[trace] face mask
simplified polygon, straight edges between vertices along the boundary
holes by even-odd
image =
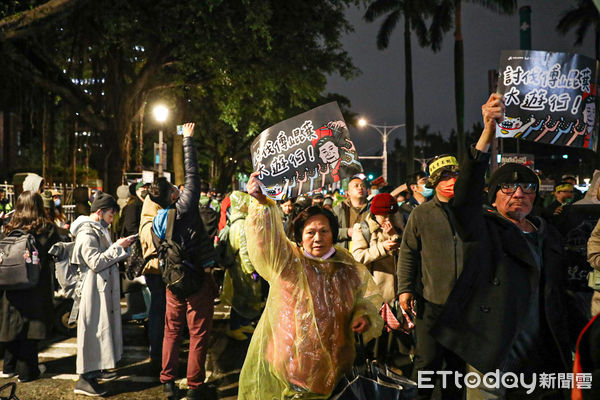
[[[374,189],[371,191],[371,195],[374,195],[372,196],[379,194],[379,190],[378,189]]]
[[[398,206],[401,207],[404,203],[404,201],[401,201],[397,202]]]
[[[61,200],[60,199],[56,199],[55,198],[54,203],[56,207],[60,207],[61,203]]]
[[[452,178],[444,181],[440,181],[438,184],[439,192],[441,195],[450,199],[454,197],[454,187],[456,180],[456,178]]]
[[[426,189],[425,184],[420,184],[419,186],[421,189],[421,194],[426,198],[428,198],[432,196],[434,191],[432,188],[427,188]]]
[[[101,225],[103,228],[107,228],[109,227],[109,223],[107,222],[103,219],[102,219],[99,221]]]

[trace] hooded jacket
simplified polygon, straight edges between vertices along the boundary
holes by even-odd
[[[255,319],[260,315],[262,308],[262,304],[261,281],[252,279],[251,275],[255,270],[250,260],[249,256],[245,231],[245,220],[248,214],[248,206],[252,198],[248,194],[234,190],[230,196],[231,202],[231,213],[230,218],[231,224],[229,228],[228,243],[231,253],[235,255],[235,260],[233,265],[226,270],[221,298],[222,302],[232,306],[238,314],[247,319]]]
[[[22,187],[23,185],[23,191],[25,191],[38,192],[38,191],[43,180],[43,177],[40,176],[34,173],[29,173],[31,174],[28,174],[23,182]]]

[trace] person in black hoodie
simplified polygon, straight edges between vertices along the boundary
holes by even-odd
[[[48,252],[49,248],[60,239],[57,226],[47,218],[44,209],[42,197],[36,192],[25,191],[18,197],[15,207],[15,212],[11,220],[5,227],[5,235],[17,229],[22,230],[33,235],[35,239],[35,244],[38,254],[31,254],[33,262],[38,258],[41,267],[39,280],[36,286],[28,289],[5,291],[0,292],[0,342],[5,342],[5,349],[3,371],[3,377],[10,377],[18,374],[20,383],[36,380],[45,369],[43,365],[38,365],[38,354],[37,343],[48,336],[53,314],[52,297],[52,274]]]
[[[120,236],[123,237],[138,233],[140,224],[143,201],[147,193],[147,189],[150,184],[148,183],[140,182],[136,184],[132,184],[130,188],[130,193],[133,189],[132,195],[123,209],[121,213],[120,221],[121,227]]]
[[[214,266],[215,253],[213,245],[208,237],[199,213],[200,181],[197,164],[197,156],[193,141],[194,123],[184,124],[183,143],[185,183],[182,193],[164,178],[160,178],[151,184],[148,192],[151,200],[163,208],[154,219],[152,229],[158,237],[164,237],[167,218],[161,218],[171,207],[175,207],[176,213],[172,236],[172,240],[179,244],[192,261],[202,283],[199,290],[183,300],[175,296],[170,290],[166,290],[166,304],[165,327],[163,346],[162,369],[160,376],[166,398],[178,398],[178,391],[175,383],[179,361],[179,349],[187,321],[190,337],[187,371],[187,382],[189,389],[186,396],[188,400],[199,399],[217,399],[216,388],[205,383],[205,361],[214,308],[214,298],[219,294],[212,276],[207,270]]]

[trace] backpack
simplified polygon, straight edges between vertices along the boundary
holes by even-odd
[[[34,236],[22,230],[13,230],[5,237],[0,242],[0,289],[5,290],[17,290],[28,289],[36,286],[39,280],[41,266],[38,252],[35,246],[35,240]]]
[[[175,209],[168,209],[166,232],[164,239],[159,238],[152,227],[152,239],[155,247],[159,262],[159,268],[163,280],[167,288],[179,299],[183,300],[200,290],[204,279],[204,271],[196,268],[190,258],[185,252],[181,245],[172,240],[172,236],[176,213]]]
[[[71,256],[75,244],[74,240],[73,242],[60,242],[56,243],[49,249],[48,254],[52,256],[54,260],[55,270],[55,277],[64,295],[68,298],[73,298],[75,294],[75,290],[80,279],[79,265],[71,263]]]
[[[215,239],[213,238],[218,235],[218,226],[220,218],[219,214],[207,204],[208,205],[199,205],[199,213],[204,225],[207,234],[211,241]]]
[[[150,259],[144,260],[143,253],[140,241],[138,237],[130,246],[130,256],[125,262],[125,274],[128,280],[133,280],[142,275],[143,270],[145,266]]]

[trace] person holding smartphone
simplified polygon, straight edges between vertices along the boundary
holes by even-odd
[[[77,323],[77,347],[76,372],[80,375],[75,387],[75,393],[91,396],[103,396],[108,392],[98,384],[98,380],[111,380],[117,377],[116,373],[107,371],[114,368],[121,357],[123,352],[120,300],[120,284],[118,262],[130,256],[127,249],[136,239],[134,235],[112,242],[109,227],[119,207],[114,197],[105,193],[99,193],[92,204],[90,216],[79,216],[71,225],[71,233],[76,237],[71,262],[78,265],[83,276]]]

